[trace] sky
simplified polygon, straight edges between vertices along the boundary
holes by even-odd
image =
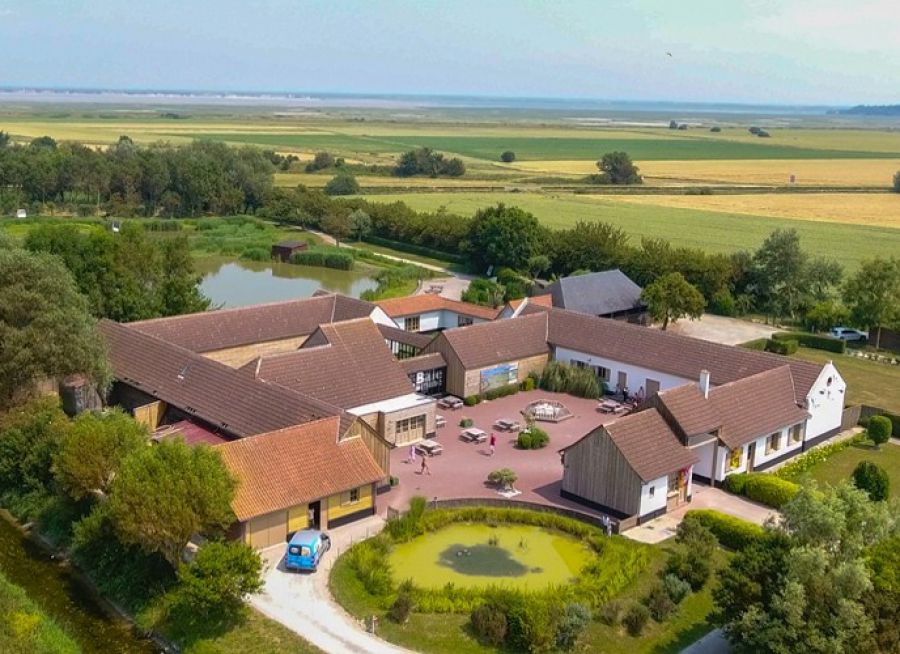
[[[895,0],[619,0],[457,0],[441,2],[429,0],[0,0],[0,86],[81,88],[433,94],[796,104],[900,103],[900,4]]]

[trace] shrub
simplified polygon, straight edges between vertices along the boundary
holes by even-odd
[[[697,591],[703,587],[711,573],[711,565],[708,558],[689,550],[678,550],[669,557],[665,570],[667,574],[674,575],[688,584],[692,590]]]
[[[212,617],[231,616],[238,614],[243,606],[243,598],[250,593],[258,592],[262,587],[261,573],[262,561],[259,554],[248,545],[240,542],[211,542],[200,549],[192,563],[179,565],[178,585],[173,592],[174,597],[173,607],[178,612],[207,620]]]
[[[672,573],[665,575],[662,582],[667,594],[674,604],[679,604],[691,591],[690,584]]]
[[[626,610],[622,618],[622,622],[630,636],[636,637],[641,634],[650,617],[650,613],[646,606],[638,603],[634,603]]]
[[[492,400],[515,394],[520,391],[519,384],[515,383],[506,385],[486,391],[481,397],[485,400]]]
[[[551,603],[541,597],[529,595],[518,595],[507,610],[508,630],[508,645],[516,651],[534,653],[551,651],[556,640],[558,613],[551,609]]]
[[[575,366],[557,361],[550,361],[544,368],[539,379],[539,385],[542,389],[554,392],[567,393],[579,397],[591,399],[599,398],[601,394],[601,388],[597,376],[589,368],[579,368]]]
[[[620,616],[622,612],[622,603],[618,600],[612,600],[603,605],[600,609],[598,615],[598,620],[605,625],[612,626],[618,624]]]
[[[471,614],[470,619],[474,631],[483,644],[494,646],[500,646],[506,640],[508,628],[507,617],[502,607],[490,602],[477,607]]]
[[[535,379],[530,376],[523,380],[520,386],[522,391],[530,391],[534,390],[535,386]]]
[[[393,582],[390,565],[387,558],[389,543],[385,538],[375,537],[362,542],[350,549],[347,554],[348,565],[353,569],[365,589],[369,594],[377,597],[390,593],[393,587]]]
[[[465,417],[460,420],[459,425],[461,428],[466,429],[474,425],[474,419]]]
[[[387,613],[387,617],[392,621],[398,624],[402,624],[406,623],[413,608],[413,602],[408,592],[400,592],[395,600],[392,604]]]
[[[777,341],[794,340],[805,347],[838,353],[844,353],[846,349],[846,342],[842,340],[825,335],[814,334],[805,332],[777,332],[772,335],[772,339]]]
[[[546,446],[549,442],[549,436],[546,431],[532,425],[527,432],[520,432],[517,439],[517,446],[521,449],[531,450],[532,449],[540,449]]]
[[[884,501],[889,497],[890,491],[890,480],[888,474],[884,469],[873,462],[864,460],[859,463],[854,470],[852,476],[853,482],[856,487],[867,492],[871,500],[876,501]]]
[[[866,437],[870,440],[878,447],[886,442],[890,439],[893,428],[892,422],[888,417],[881,415],[873,416],[869,419],[866,431]]]
[[[725,490],[734,494],[740,495],[744,494],[746,484],[749,474],[747,473],[734,473],[726,476],[723,484]]]
[[[761,526],[711,509],[702,509],[700,510],[691,510],[686,514],[682,523],[697,523],[710,531],[722,546],[735,550],[740,550],[760,540],[766,534]]]
[[[466,396],[463,401],[466,406],[474,406],[478,404],[482,400],[478,394],[474,395]]]
[[[662,582],[658,582],[653,586],[648,594],[643,601],[655,621],[660,622],[664,621],[675,608],[675,604],[668,594]]]
[[[727,289],[723,289],[714,294],[710,302],[708,309],[711,313],[724,316],[733,316],[737,315],[737,307],[733,296]]]
[[[507,150],[500,154],[500,158],[501,162],[510,163],[515,161],[516,157],[515,152]]]
[[[510,488],[514,485],[518,478],[517,474],[511,468],[502,468],[490,472],[488,476],[488,481],[502,488]]]
[[[765,347],[765,351],[783,355],[789,355],[794,354],[797,350],[799,345],[797,340],[782,340],[768,339]]]
[[[360,193],[360,188],[358,182],[352,174],[348,172],[341,172],[336,175],[325,185],[324,190],[325,194],[330,196],[353,195]]]
[[[766,473],[749,473],[744,488],[744,495],[750,499],[774,508],[780,508],[794,497],[799,490],[799,486],[794,483]]]
[[[292,254],[290,260],[292,264],[322,267],[344,270],[349,270],[353,269],[354,259],[353,255],[345,251],[340,251],[336,248],[329,249],[325,248],[318,248]]]
[[[557,648],[566,651],[573,649],[579,637],[591,619],[591,610],[586,606],[579,603],[571,603],[566,606],[559,619],[556,635],[556,644]]]
[[[815,467],[835,454],[861,441],[861,435],[834,443],[818,446],[795,458],[772,473],[772,475],[789,481],[795,481]]]
[[[262,247],[248,247],[243,250],[240,255],[241,259],[256,261],[268,261],[271,257],[270,251]]]
[[[721,128],[722,127],[716,126],[710,128],[710,132],[714,133],[718,133],[722,131]]]

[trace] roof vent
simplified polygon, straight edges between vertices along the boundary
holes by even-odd
[[[180,371],[177,376],[177,379],[182,382],[185,378],[190,368],[190,364],[186,364]]]
[[[710,372],[704,369],[700,371],[699,383],[700,389],[705,399],[708,399],[709,395],[710,379]]]

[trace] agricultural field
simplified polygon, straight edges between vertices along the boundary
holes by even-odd
[[[825,351],[800,347],[794,357],[821,364],[832,359],[847,384],[847,396],[845,401],[846,405],[864,404],[879,407],[888,411],[900,414],[900,367],[856,357],[836,355]]]
[[[792,218],[778,218],[725,211],[702,210],[650,204],[657,196],[647,196],[647,203],[636,203],[620,197],[565,193],[484,193],[448,192],[444,193],[415,193],[368,195],[367,199],[380,202],[403,201],[415,209],[432,211],[444,206],[449,212],[467,215],[480,208],[501,202],[518,206],[535,214],[542,223],[555,228],[569,227],[580,221],[604,221],[621,228],[636,241],[644,237],[656,237],[668,239],[675,245],[701,248],[713,252],[729,252],[754,249],[774,230],[780,228],[794,228],[799,232],[802,246],[812,254],[830,257],[840,262],[850,272],[857,267],[861,259],[878,255],[890,256],[900,252],[900,229],[890,227],[815,221]],[[826,196],[817,196],[823,204],[827,204]],[[745,196],[721,196],[727,200]],[[701,199],[714,196],[696,196]],[[683,196],[692,200],[695,196]]]

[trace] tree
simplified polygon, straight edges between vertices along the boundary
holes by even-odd
[[[803,274],[808,262],[808,256],[801,250],[798,232],[793,229],[777,229],[769,235],[753,256],[752,265],[752,291],[760,308],[769,315],[776,318],[783,314],[793,315],[799,306],[806,288]]]
[[[877,257],[862,262],[858,271],[848,279],[844,287],[844,300],[850,311],[851,321],[857,326],[875,332],[875,348],[880,349],[881,327],[895,327],[900,325],[900,259],[895,258],[885,259]]]
[[[872,587],[865,597],[864,601],[869,615],[873,617],[876,644],[880,652],[900,652],[900,631],[896,628],[900,621],[900,536],[895,536],[881,542],[869,551],[866,561],[871,573]]]
[[[107,494],[114,478],[127,455],[148,444],[147,429],[131,417],[118,410],[102,414],[83,413],[74,420],[62,439],[59,450],[54,457],[53,467],[55,476],[61,487],[75,500],[80,500],[95,492]]]
[[[893,424],[888,416],[878,415],[870,418],[867,426],[866,433],[867,437],[875,444],[876,448],[885,443],[887,443],[891,436],[893,428]]]
[[[457,158],[446,159],[442,153],[435,152],[431,148],[423,147],[403,153],[394,169],[394,175],[401,177],[407,177],[417,175],[425,175],[435,178],[442,175],[451,176],[462,176],[465,172],[465,166],[461,159]]]
[[[334,156],[327,151],[315,153],[313,161],[307,164],[306,168],[306,172],[315,172],[334,167],[336,162]]]
[[[261,578],[262,562],[260,555],[248,545],[240,542],[210,542],[201,548],[192,562],[181,564],[178,569],[178,585],[175,591],[175,604],[178,609],[205,622],[209,620],[231,620],[242,611],[244,599],[247,595],[261,591],[263,583]]]
[[[105,386],[109,376],[104,347],[84,297],[79,294],[71,275],[57,258],[44,254],[34,254],[18,249],[0,249],[0,409],[8,407],[31,394],[39,382],[81,373],[99,386]]]
[[[520,270],[526,265],[529,258],[536,253],[541,240],[542,230],[535,216],[517,207],[508,207],[501,203],[495,206],[478,210],[471,223],[468,238],[468,249],[473,260],[479,268],[484,269],[490,266],[505,266]]]
[[[166,440],[152,447],[139,449],[125,459],[120,471],[113,481],[108,506],[118,536],[122,543],[136,546],[149,553],[159,552],[175,567],[189,538],[198,533],[219,532],[234,521],[230,503],[233,499],[236,483],[224,465],[218,452],[205,445],[190,447],[180,440]]]
[[[866,492],[871,500],[876,501],[884,501],[889,497],[890,491],[890,480],[887,472],[875,463],[871,461],[864,460],[859,462],[855,468],[852,475],[853,484],[858,488]]]
[[[488,279],[473,279],[462,294],[461,299],[465,302],[493,307],[499,306],[503,301],[505,293],[504,287],[498,283]]]
[[[893,188],[894,192],[900,193],[900,171],[898,171],[898,172],[894,174],[893,181]]]
[[[7,148],[11,143],[11,137],[9,133],[0,129],[0,149]]]
[[[845,323],[849,318],[849,311],[842,305],[832,300],[827,300],[813,305],[806,313],[804,317],[804,324],[807,330],[812,332],[821,331],[826,331],[835,326]]]
[[[601,183],[616,184],[642,184],[642,179],[639,173],[639,169],[635,166],[627,152],[615,151],[604,154],[601,160],[597,162],[597,166],[601,172],[600,178]]]
[[[324,231],[334,237],[337,245],[339,246],[340,242],[349,238],[353,232],[354,226],[350,218],[350,214],[345,211],[336,210],[326,216],[321,226]]]
[[[688,317],[695,319],[700,318],[705,308],[705,301],[701,293],[685,279],[681,273],[674,272],[663,276],[645,288],[641,295],[641,299],[647,303],[650,315],[656,321],[662,321],[662,330],[666,330],[670,322],[675,323],[679,318]]]
[[[538,278],[539,276],[550,268],[550,258],[542,254],[534,255],[529,258],[527,262],[527,269],[532,278]]]
[[[372,230],[372,225],[371,216],[361,209],[357,209],[349,214],[349,220],[351,227],[351,233],[355,240],[359,241],[364,239]]]
[[[678,128],[678,124],[677,121],[673,120],[670,120],[669,126],[669,130],[670,129],[674,130]]]
[[[500,156],[500,160],[505,163],[513,163],[516,159],[516,154],[512,151],[508,150],[503,152],[502,152]]]
[[[354,195],[360,193],[360,187],[355,177],[350,172],[341,172],[336,175],[325,185],[324,190],[327,195],[331,196],[350,195]]]

